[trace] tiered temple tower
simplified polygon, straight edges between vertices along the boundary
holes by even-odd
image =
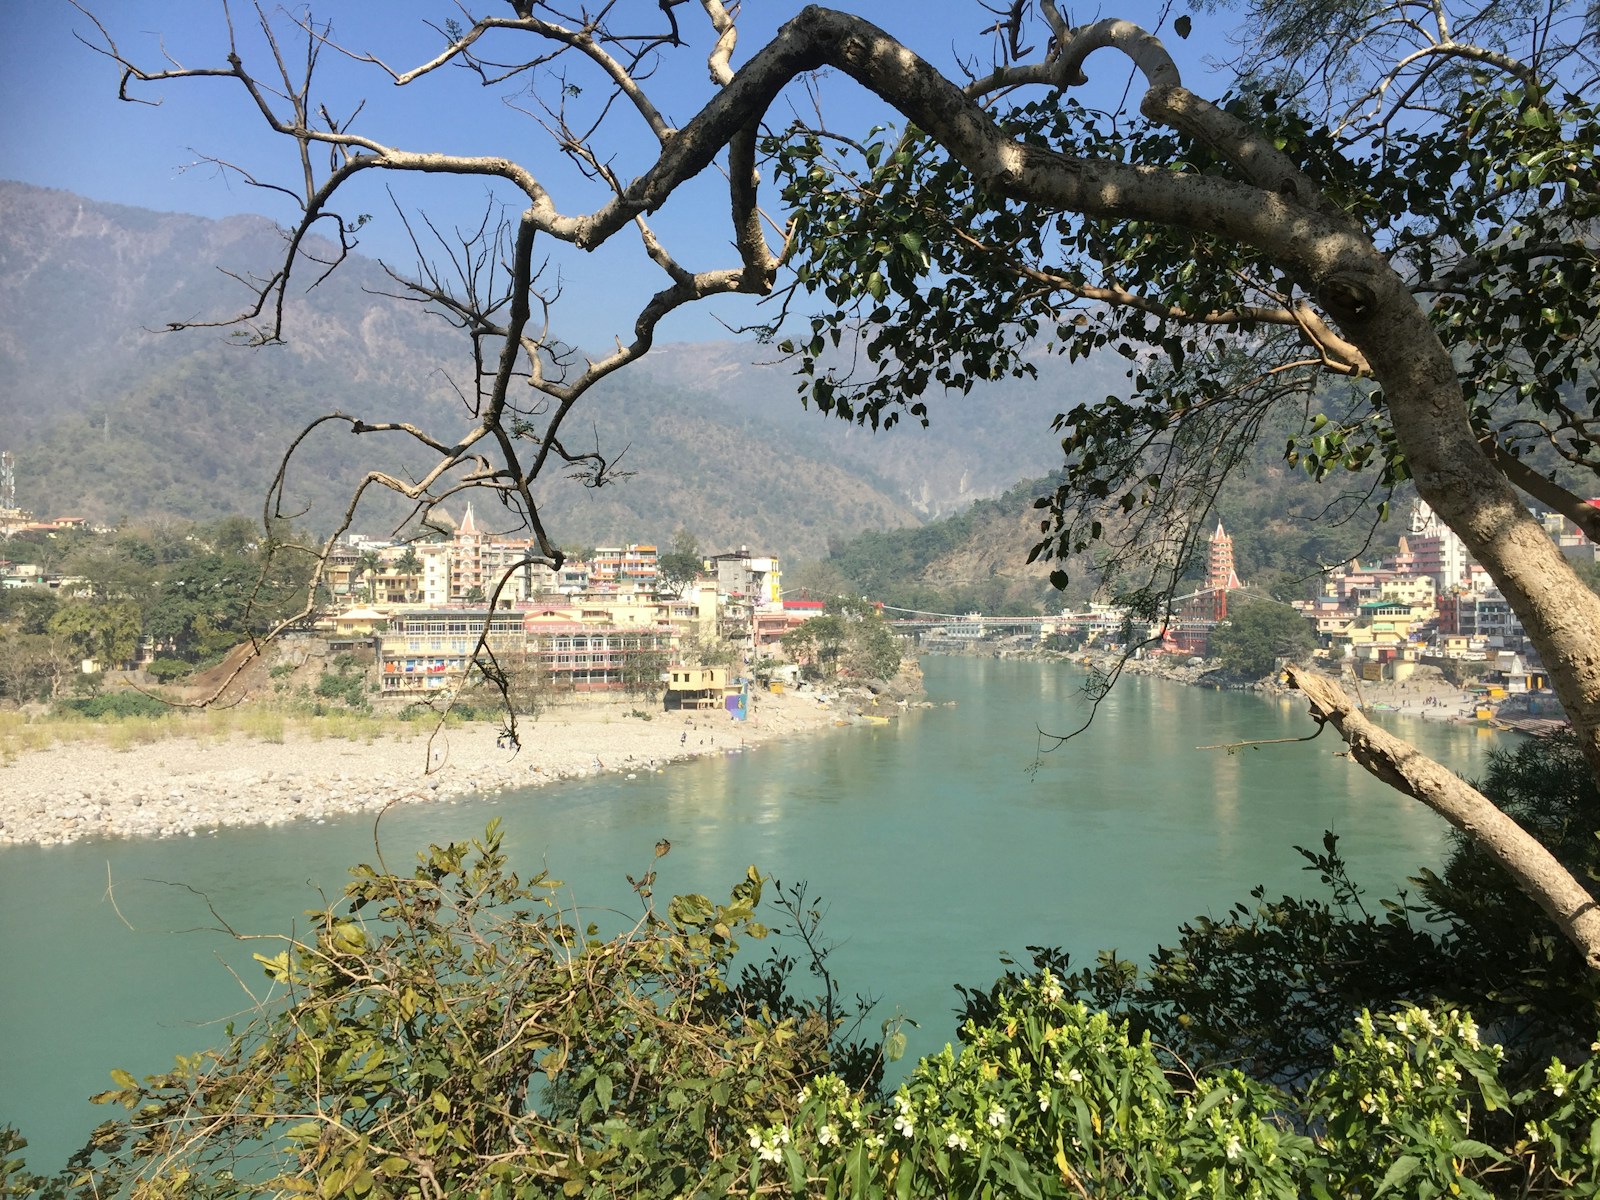
[[[1219,622],[1226,619],[1228,593],[1243,586],[1236,572],[1233,553],[1232,541],[1220,520],[1209,544],[1207,573],[1203,592],[1195,597],[1185,615],[1194,620]]]

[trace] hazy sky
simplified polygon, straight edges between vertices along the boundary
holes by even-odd
[[[291,220],[294,208],[203,161],[206,155],[227,159],[267,180],[293,183],[296,168],[292,144],[269,133],[237,84],[230,80],[192,80],[136,89],[150,104],[118,103],[115,66],[74,37],[96,38],[92,20],[64,0],[5,0],[6,35],[0,42],[0,177],[73,191],[98,200],[216,217],[248,211]],[[582,191],[545,134],[516,106],[515,87],[487,91],[465,72],[453,69],[406,89],[395,89],[379,70],[324,52],[319,93],[338,117],[367,101],[356,129],[389,144],[419,150],[501,154],[522,162],[549,184],[562,211],[589,211],[602,197]],[[590,256],[570,255],[559,262],[565,286],[559,333],[594,348],[629,332],[638,301],[663,282],[631,238],[617,238],[612,247]],[[152,64],[165,52],[186,67],[220,65],[227,48],[221,0],[105,0],[94,8],[125,51]],[[458,13],[450,0],[336,0],[313,9],[318,21],[330,19],[340,40],[404,69],[427,58],[443,39],[426,26]],[[986,65],[994,50],[982,29],[989,17],[974,0],[850,0],[838,6],[865,14],[940,66],[950,67],[958,53]],[[666,245],[692,270],[728,265],[725,190],[714,180],[662,211],[654,222]],[[420,209],[446,229],[477,225],[489,200],[484,182],[391,177],[408,212]],[[662,65],[657,103],[673,121],[685,122],[708,93],[700,11],[690,3],[676,10],[698,43]],[[372,179],[344,210],[374,215],[361,249],[404,267],[415,260],[380,180]],[[800,7],[795,0],[746,0],[737,65]],[[617,170],[630,178],[648,166],[649,140],[630,111],[613,113]],[[846,80],[828,94],[828,116],[836,127],[860,133],[882,115]],[[1188,43],[1166,38],[1195,90],[1214,94],[1223,84],[1199,63],[1202,45],[1220,45],[1212,30],[1198,28]],[[723,335],[708,305],[674,317],[662,330],[663,340],[692,340]],[[271,68],[247,4],[232,4],[245,61],[261,74]],[[1124,9],[1104,11],[1153,27],[1163,25],[1163,7],[1151,0],[1137,0]],[[1089,66],[1116,94],[1126,78],[1125,66],[1104,51]],[[636,8],[640,29],[658,28],[662,18],[652,0],[621,0],[619,11]],[[717,311],[736,324],[760,318],[750,301],[736,298]],[[699,219],[721,199],[722,223]],[[497,45],[511,46],[528,40],[505,34]],[[501,0],[481,6],[510,13]],[[1196,20],[1226,25],[1227,15]],[[592,86],[575,103],[599,94]],[[1072,12],[1080,22],[1098,14]],[[291,58],[304,48],[285,44]]]

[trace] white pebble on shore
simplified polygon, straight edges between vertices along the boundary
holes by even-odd
[[[426,773],[428,730],[396,723],[398,737],[358,743],[287,734],[282,742],[174,738],[118,751],[88,740],[25,751],[0,766],[0,844],[54,845],[89,837],[168,837],[248,824],[269,825],[376,810],[392,802],[434,802],[596,776],[594,760],[618,766],[651,758],[658,764],[720,752],[720,747],[682,747],[670,722],[626,720],[627,707],[594,704],[549,713],[530,727],[519,754],[495,746],[497,728],[490,724],[452,728],[440,734],[447,748],[435,773]],[[804,696],[762,697],[763,713],[792,709],[791,722],[768,722],[742,731],[748,741],[833,728],[835,715]]]

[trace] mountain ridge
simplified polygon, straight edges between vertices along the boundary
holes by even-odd
[[[13,182],[0,182],[0,265],[10,284],[0,299],[0,445],[16,454],[18,503],[42,513],[70,512],[103,522],[257,513],[285,445],[316,417],[335,409],[369,420],[403,420],[451,431],[471,425],[454,381],[471,377],[466,341],[421,305],[383,296],[396,286],[378,262],[354,254],[328,279],[288,299],[287,344],[247,351],[219,328],[166,332],[170,321],[212,320],[235,313],[245,292],[234,277],[275,269],[283,234],[267,217],[208,218],[160,213]],[[561,477],[538,485],[547,527],[562,543],[663,542],[684,526],[708,546],[759,545],[792,558],[821,558],[830,543],[872,529],[914,526],[1047,472],[1060,458],[1048,421],[1085,388],[1104,389],[1113,371],[1042,358],[1038,381],[1007,381],[965,398],[931,398],[932,428],[910,423],[876,434],[802,408],[795,379],[760,344],[731,342],[666,344],[594,389],[568,428],[574,443],[585,426],[634,474],[615,485],[593,490]],[[317,532],[331,528],[366,469],[375,464],[401,475],[421,467],[419,457],[328,429],[309,440],[290,475],[289,500]],[[355,528],[380,534],[400,523],[405,506],[386,500],[363,510]]]

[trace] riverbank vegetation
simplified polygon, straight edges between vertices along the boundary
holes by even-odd
[[[28,586],[0,589],[0,700],[19,704],[45,702],[97,690],[98,675],[85,676],[80,668],[86,660],[107,668],[133,660],[140,638],[150,639],[161,651],[159,674],[169,679],[218,662],[244,638],[261,635],[301,605],[310,575],[310,560],[275,551],[262,531],[245,518],[233,517],[204,524],[172,522],[99,535],[80,530],[26,533],[0,540],[0,559],[33,563],[74,581],[63,591]]]
[[[396,719],[342,711],[297,715],[262,707],[214,708],[199,711],[178,709],[158,701],[160,713],[134,713],[118,716],[74,714],[70,708],[56,716],[30,716],[17,712],[0,712],[0,762],[9,762],[22,752],[81,743],[120,749],[177,738],[223,741],[236,737],[273,742],[283,742],[286,733],[295,733],[314,740],[335,739],[367,741],[397,734]]]

